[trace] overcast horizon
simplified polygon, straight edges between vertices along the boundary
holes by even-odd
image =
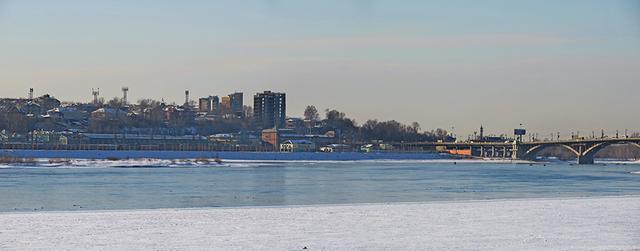
[[[252,95],[267,89],[287,93],[287,114],[301,117],[306,105],[314,105],[321,111],[327,108],[338,109],[361,124],[367,119],[396,120],[407,123],[417,120],[425,131],[437,128],[452,129],[461,139],[472,133],[482,124],[488,133],[509,133],[522,122],[529,131],[539,133],[542,138],[559,131],[566,138],[572,130],[588,136],[604,127],[609,135],[618,130],[640,131],[639,101],[640,87],[640,1],[577,1],[384,1],[380,0],[320,1],[267,0],[241,1],[65,1],[0,1],[0,84],[2,97],[26,97],[31,86],[38,96],[47,93],[65,101],[91,101],[91,88],[100,88],[102,98],[120,97],[122,85],[130,88],[129,101],[148,98],[180,103],[187,88],[192,99],[212,95],[223,96],[238,90],[244,93],[245,105],[252,105]]]

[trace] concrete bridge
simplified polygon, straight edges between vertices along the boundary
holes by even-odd
[[[538,153],[547,148],[555,146],[562,147],[575,154],[578,164],[593,164],[595,155],[601,150],[611,145],[626,144],[634,145],[640,149],[640,138],[604,138],[602,139],[580,139],[570,140],[548,141],[520,142],[516,141],[510,142],[416,142],[412,143],[392,144],[396,147],[407,148],[442,148],[448,150],[462,150],[467,151],[471,156],[484,157],[507,158],[526,160],[535,160]]]
[[[513,144],[512,159],[518,159],[535,160],[537,154],[544,149],[551,146],[558,146],[566,149],[575,154],[578,164],[594,164],[594,156],[601,150],[611,145],[622,144],[629,144],[640,148],[640,138],[606,138],[604,139],[594,139],[574,140],[560,141],[538,142],[516,142]]]

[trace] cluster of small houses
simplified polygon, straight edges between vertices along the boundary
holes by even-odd
[[[177,105],[167,105],[163,104],[152,109],[145,109],[140,111],[131,106],[119,108],[106,107],[93,103],[71,103],[65,104],[47,94],[40,97],[29,99],[20,98],[16,99],[8,98],[0,99],[0,113],[6,115],[10,115],[14,118],[32,119],[37,122],[34,130],[41,130],[77,132],[87,131],[90,119],[103,120],[115,120],[127,117],[157,117],[164,120],[174,120],[190,116],[195,116],[195,112],[183,106]]]

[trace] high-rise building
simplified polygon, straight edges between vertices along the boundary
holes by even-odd
[[[228,96],[225,96],[221,97],[220,108],[221,106],[221,114],[226,115],[231,113],[231,106],[230,97]]]
[[[257,126],[263,129],[276,127],[280,128],[284,126],[286,115],[286,93],[277,93],[269,91],[265,91],[262,93],[258,93],[254,95],[254,118],[256,121]]]
[[[207,97],[201,98],[199,100],[198,107],[200,112],[218,112],[220,108],[219,107],[219,98],[216,96],[211,96]]]
[[[206,98],[200,98],[199,101],[199,105],[198,107],[200,112],[210,112],[211,110],[211,102],[209,98],[208,97]]]
[[[211,96],[209,97],[211,104],[211,112],[216,113],[220,113],[220,108],[219,97],[217,96]]]
[[[231,110],[232,114],[237,117],[244,117],[243,102],[243,93],[241,92],[234,92],[236,93],[229,94]]]

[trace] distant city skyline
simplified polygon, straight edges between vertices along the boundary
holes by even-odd
[[[92,101],[91,88],[99,88],[103,98],[121,97],[121,86],[129,86],[129,101],[147,98],[179,103],[184,100],[184,90],[188,88],[192,100],[213,95],[223,96],[239,90],[249,97],[266,90],[287,93],[287,115],[301,117],[306,105],[314,105],[322,112],[325,108],[338,109],[361,124],[367,119],[396,120],[407,123],[418,121],[424,130],[443,128],[465,138],[483,125],[486,133],[509,133],[520,124],[543,137],[559,132],[566,137],[572,130],[588,136],[605,128],[610,135],[615,130],[640,131],[639,101],[640,95],[640,1],[406,1],[357,0],[347,1],[280,1],[274,0],[201,2],[197,1],[54,1],[0,1],[0,85],[3,97],[27,97],[29,88],[33,87],[37,96],[48,93],[64,101]]]

